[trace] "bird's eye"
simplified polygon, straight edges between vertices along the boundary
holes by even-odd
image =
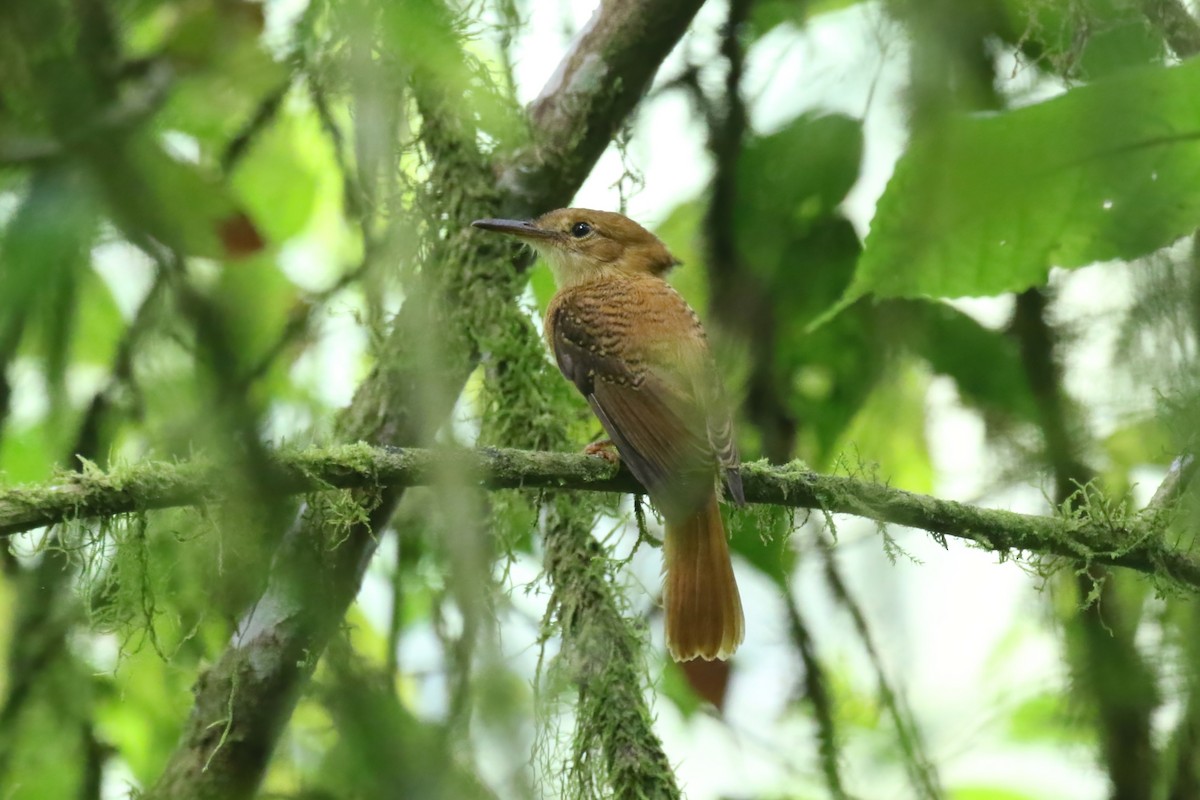
[[[571,234],[577,238],[582,238],[588,235],[592,230],[592,226],[585,222],[576,222],[571,228]]]

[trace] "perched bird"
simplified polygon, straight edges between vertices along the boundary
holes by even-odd
[[[635,222],[617,213],[570,208],[552,211],[532,221],[489,219],[474,221],[474,227],[518,237],[539,252],[549,264],[559,288],[545,315],[545,336],[561,371],[582,392],[626,465],[643,486],[666,521],[664,583],[667,646],[675,661],[727,659],[743,640],[744,618],[717,500],[716,476],[721,469],[732,500],[744,502],[729,407],[698,316],[661,276],[678,262],[659,239]]]

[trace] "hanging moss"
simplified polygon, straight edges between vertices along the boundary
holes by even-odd
[[[558,697],[558,687],[574,687],[578,693],[574,713],[575,727],[565,765],[556,773],[563,797],[675,798],[680,796],[673,773],[655,733],[645,697],[647,670],[642,653],[645,632],[640,623],[623,615],[625,599],[617,584],[612,557],[591,533],[600,512],[614,513],[614,505],[595,493],[554,491],[535,496],[525,492],[524,503],[542,502],[544,565],[553,591],[542,635],[544,641],[554,637],[562,643],[542,686]],[[578,450],[587,438],[571,439],[587,428],[592,417],[580,398],[549,363],[526,310],[512,303],[504,308],[503,321],[480,343],[486,377],[481,434],[481,442],[543,450]],[[543,717],[539,736],[542,750],[556,721]],[[543,695],[540,708],[554,709]]]

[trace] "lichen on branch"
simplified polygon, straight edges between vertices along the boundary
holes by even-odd
[[[860,478],[820,474],[796,464],[775,467],[753,462],[742,466],[747,501],[845,514],[967,540],[1005,556],[1027,554],[1061,556],[1138,570],[1200,591],[1200,558],[1171,544],[1167,535],[1172,509],[1156,506],[1145,514],[1126,513],[1120,504],[1092,499],[1069,514],[1033,515],[967,504],[901,490]],[[470,475],[482,489],[545,488],[628,493],[641,491],[633,476],[598,458],[577,454],[490,448],[478,450],[440,450],[374,447],[361,444],[279,451],[272,456],[280,490],[295,493],[354,488],[396,488],[433,484],[450,469]],[[226,472],[218,465],[199,460],[179,463],[154,462],[60,475],[48,483],[0,489],[0,537],[70,520],[96,518],[206,502],[222,496]]]

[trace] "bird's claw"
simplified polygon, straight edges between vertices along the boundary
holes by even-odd
[[[615,445],[611,440],[601,440],[590,444],[585,447],[583,451],[585,455],[594,456],[601,458],[612,464],[620,466],[620,457]]]

